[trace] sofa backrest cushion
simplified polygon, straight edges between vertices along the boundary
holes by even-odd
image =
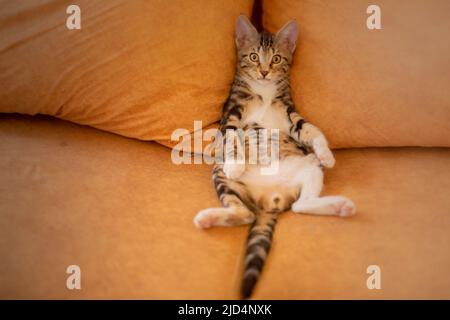
[[[14,112],[28,114],[46,114],[142,140],[169,139],[174,129],[181,128],[192,130],[195,120],[202,120],[204,127],[218,120],[232,80],[235,66],[234,27],[237,16],[242,13],[250,16],[253,0],[232,0],[222,1],[200,0],[116,0],[100,1],[80,0],[76,2],[81,10],[81,29],[68,30],[66,20],[72,16],[75,11],[66,12],[71,1],[30,0],[26,1],[2,1],[0,16],[0,112]]]
[[[374,14],[367,1],[353,0],[323,0],[309,1],[287,0],[264,0],[263,5],[263,20],[265,28],[274,33],[289,19],[297,19],[300,28],[291,81],[296,107],[308,120],[321,128],[328,137],[333,147],[404,146],[450,146],[450,39],[448,33],[450,29],[450,0],[425,1],[421,0],[375,0],[381,12],[381,29],[368,29],[366,20]]]

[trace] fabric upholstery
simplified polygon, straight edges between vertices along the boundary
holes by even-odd
[[[66,8],[74,2],[66,0],[51,1],[23,0],[14,1],[0,0],[0,112],[14,112],[28,114],[46,114],[131,137],[147,140],[169,139],[173,129],[182,128],[192,130],[194,120],[202,120],[204,127],[219,119],[222,105],[227,96],[234,70],[235,58],[233,35],[236,17],[242,13],[250,16],[253,0],[214,1],[206,0],[140,0],[76,1],[81,9],[81,30],[67,30],[66,25]]]
[[[263,0],[263,22],[266,29],[274,32],[290,19],[296,19],[300,25],[299,40],[295,56],[291,83],[297,108],[305,117],[325,132],[333,147],[402,146],[450,146],[450,92],[447,87],[450,82],[450,43],[447,32],[450,28],[450,2],[446,0],[425,1],[421,0],[381,0],[373,3],[362,0],[325,0],[309,1],[287,0]],[[377,4],[381,10],[381,30],[370,30],[365,26],[369,14],[365,13],[370,4]]]
[[[0,115],[0,298],[171,298],[184,299],[237,298],[247,227],[197,230],[191,221],[198,210],[218,205],[210,177],[211,167],[206,165],[175,165],[171,163],[169,149],[151,142],[143,142],[52,119]],[[450,150],[435,148],[382,148],[336,150],[337,166],[326,172],[325,194],[343,194],[354,200],[358,209],[357,216],[347,219],[299,215],[289,212],[282,215],[276,228],[273,247],[262,277],[254,295],[255,299],[278,298],[296,299],[387,298],[450,298],[449,257],[450,227]],[[73,264],[81,267],[81,290],[66,290],[66,267]],[[368,290],[366,268],[373,264],[381,266],[381,290]]]

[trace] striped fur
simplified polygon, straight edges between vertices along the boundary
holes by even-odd
[[[266,258],[270,250],[274,229],[277,219],[278,213],[260,212],[256,218],[256,220],[251,227],[247,241],[247,245],[244,264],[245,266],[242,283],[241,294],[243,298],[249,298],[254,288],[262,270]]]

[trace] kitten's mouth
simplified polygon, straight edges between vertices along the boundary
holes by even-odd
[[[269,78],[257,78],[258,81],[265,82],[269,82],[272,80]]]

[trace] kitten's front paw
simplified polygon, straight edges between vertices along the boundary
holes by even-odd
[[[227,178],[230,179],[234,180],[237,179],[244,173],[245,169],[245,164],[242,164],[225,162],[224,167],[223,165],[223,170]]]
[[[322,165],[327,168],[331,168],[334,167],[335,163],[335,159],[331,151],[328,147],[320,147],[322,148],[317,148],[315,151],[315,153],[321,164]]]

